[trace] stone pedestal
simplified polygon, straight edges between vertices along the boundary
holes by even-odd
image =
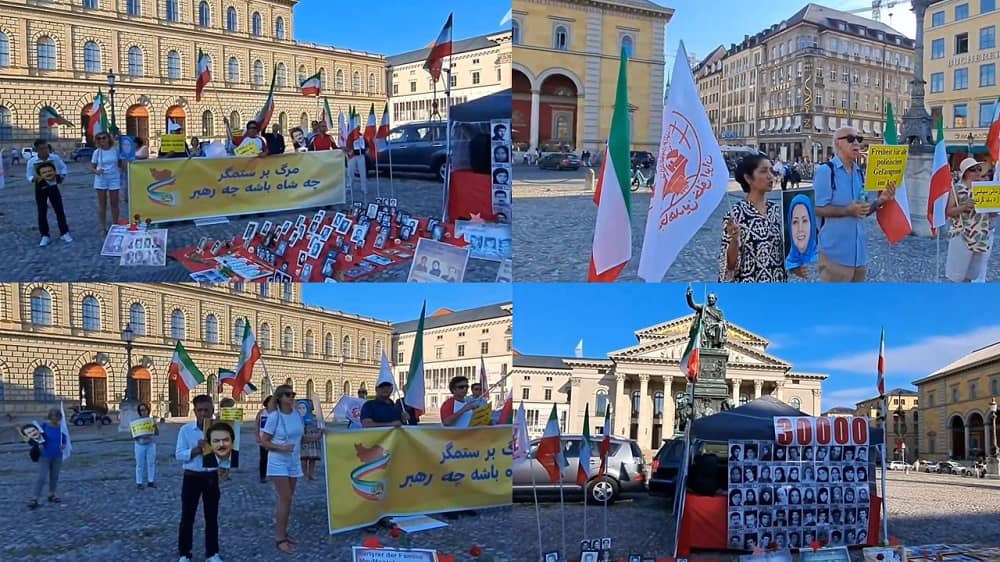
[[[905,177],[905,183],[907,199],[909,205],[912,229],[914,235],[925,237],[931,237],[930,227],[927,217],[927,208],[934,155],[933,152],[914,152],[909,153]]]
[[[987,466],[987,474],[988,478],[995,479],[1000,478],[1000,461],[995,457],[991,457],[993,458],[988,458],[986,462]]]
[[[727,350],[701,348],[700,353],[701,369],[694,393],[695,401],[695,419],[720,412],[722,403],[729,398],[729,392],[726,380],[726,374],[729,355]]]

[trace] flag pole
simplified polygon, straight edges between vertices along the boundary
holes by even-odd
[[[565,557],[568,552],[566,546],[566,520],[565,511],[564,490],[565,486],[563,484],[562,479],[565,477],[564,472],[564,467],[560,466],[560,480],[559,484],[560,494],[560,508],[562,524],[561,550],[564,554],[564,561],[569,559]]]
[[[443,199],[442,222],[448,222],[448,204],[450,189],[450,175],[452,151],[451,140],[451,114],[450,110],[451,100],[451,78],[453,70],[452,57],[451,51],[449,52],[448,59],[448,69],[446,75],[447,82],[445,86],[447,118],[446,123],[446,158],[444,163],[445,169]],[[449,42],[453,37],[453,28],[449,32]]]
[[[377,138],[372,140],[377,142],[375,146],[374,145],[375,163],[376,184],[377,188],[377,197],[381,197],[380,183],[380,179],[378,161],[378,155]]]
[[[888,531],[888,521],[889,513],[886,502],[887,496],[886,488],[887,484],[886,456],[887,440],[886,422],[887,418],[887,409],[888,405],[886,395],[881,395],[881,406],[880,419],[883,430],[883,443],[881,449],[881,482],[882,496],[881,500],[882,516],[882,526],[883,538],[877,544],[885,544],[888,540],[889,536]]]
[[[689,463],[690,445],[690,435],[695,413],[694,403],[695,381],[689,381],[689,399],[688,403],[689,415],[685,425],[683,454],[679,468],[675,492],[675,499],[672,513],[676,515],[675,526],[674,547],[673,556],[677,559],[686,498],[686,481]]]
[[[539,555],[539,559],[541,559],[543,555],[542,535],[540,510],[538,500],[537,487],[535,475],[533,468],[533,466],[529,466],[529,472],[531,473],[533,496],[534,494],[534,503],[536,514],[536,525],[538,537]],[[535,462],[534,460],[529,458],[529,463]]]
[[[603,533],[602,537],[608,537],[608,495],[605,493],[603,503]],[[613,435],[613,422],[611,422],[611,429],[606,429],[609,435]],[[602,461],[606,471],[607,467],[607,456]],[[609,413],[606,413],[609,421],[613,419]],[[583,538],[587,541],[587,536]],[[610,411],[610,404],[608,408]]]

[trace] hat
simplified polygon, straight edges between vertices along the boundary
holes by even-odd
[[[967,170],[973,167],[980,165],[980,163],[973,158],[969,157],[963,160],[960,164],[959,169],[960,173],[959,176],[963,178]]]
[[[384,382],[379,383],[376,388],[380,388],[387,385],[390,386],[394,386],[393,383],[386,381],[382,381]]]

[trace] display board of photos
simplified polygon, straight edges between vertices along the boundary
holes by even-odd
[[[494,215],[498,216],[498,222],[510,222],[511,214],[511,186],[512,182],[511,169],[511,152],[510,119],[504,120],[491,120],[491,166],[492,184],[491,197]]]
[[[815,541],[833,546],[863,545],[869,543],[870,498],[874,491],[874,467],[869,454],[869,431],[867,419],[862,417],[774,417],[775,440],[730,440],[728,466],[728,545],[730,549],[752,550],[756,547],[807,548]]]

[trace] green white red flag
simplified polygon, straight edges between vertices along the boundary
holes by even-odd
[[[513,423],[512,393],[513,392],[509,392],[507,397],[502,406],[498,419],[498,423],[502,425]]]
[[[233,385],[233,398],[239,398],[239,396],[246,393],[245,388],[250,384],[252,377],[254,365],[261,358],[261,352],[251,328],[249,320],[245,318],[244,325],[244,332],[242,336],[240,356],[236,374],[236,378]]]
[[[190,392],[194,388],[206,380],[204,376],[187,353],[180,341],[178,341],[168,369],[169,378],[174,381],[178,389],[180,395],[186,397]]]
[[[337,129],[333,120],[332,112],[328,103],[328,99],[324,98],[323,103],[323,110],[321,116],[322,122],[326,125],[327,131],[332,132],[336,131]]]
[[[424,413],[426,408],[425,401],[425,370],[423,354],[423,343],[426,303],[424,301],[422,307],[414,342],[404,393],[405,403],[416,411],[418,417]]]
[[[936,234],[938,228],[946,224],[947,220],[946,212],[947,204],[952,187],[952,176],[947,156],[943,131],[943,119],[938,120],[938,137],[935,148],[928,201],[927,215],[932,233]]]
[[[1000,181],[1000,152],[1000,97],[994,102],[991,126],[987,134],[987,146],[995,167],[994,181]]]
[[[560,483],[563,471],[568,465],[563,452],[560,429],[557,416],[557,407],[553,404],[549,418],[544,429],[543,435],[536,451],[536,459],[546,471],[551,482]]]
[[[196,79],[196,101],[201,101],[203,90],[211,80],[210,57],[200,49],[199,50],[196,69],[197,74]]]
[[[514,463],[526,461],[528,457],[529,442],[527,430],[526,414],[523,402],[521,402],[514,418],[512,441],[512,458]]]
[[[50,106],[44,106],[41,110],[41,120],[44,121],[47,127],[52,127],[58,125],[72,125],[72,123],[59,114],[55,109]]]
[[[680,370],[686,377],[689,382],[696,383],[700,369],[700,355],[701,341],[703,328],[700,314],[696,314],[689,332],[689,340],[680,363]]]
[[[600,466],[598,474],[602,476],[606,474],[607,470],[607,463],[611,447],[611,429],[610,408],[606,406],[605,413],[602,440],[599,446]]]
[[[110,128],[104,104],[103,92],[99,91],[92,104],[87,127],[88,136],[92,138],[101,133],[106,133],[110,131]]]
[[[372,103],[370,107],[370,111],[364,132],[364,136],[366,143],[366,148],[374,160],[375,157],[375,141],[377,130],[377,122],[374,110],[374,104]]]
[[[266,130],[275,108],[275,102],[274,95],[276,72],[276,65],[272,73],[272,80],[268,96],[262,109],[256,116],[255,121],[258,126],[258,130],[263,134]]]
[[[387,147],[387,139],[390,133],[390,120],[387,103],[385,104],[382,116],[375,137],[376,150],[380,152],[385,150]]]
[[[317,73],[303,80],[300,85],[300,89],[303,96],[319,96],[321,93],[321,73],[317,72]]]
[[[585,407],[585,414],[582,437],[582,441],[579,455],[579,459],[577,475],[577,484],[585,487],[591,476],[590,462],[591,460],[591,439],[589,419],[589,402]]]

